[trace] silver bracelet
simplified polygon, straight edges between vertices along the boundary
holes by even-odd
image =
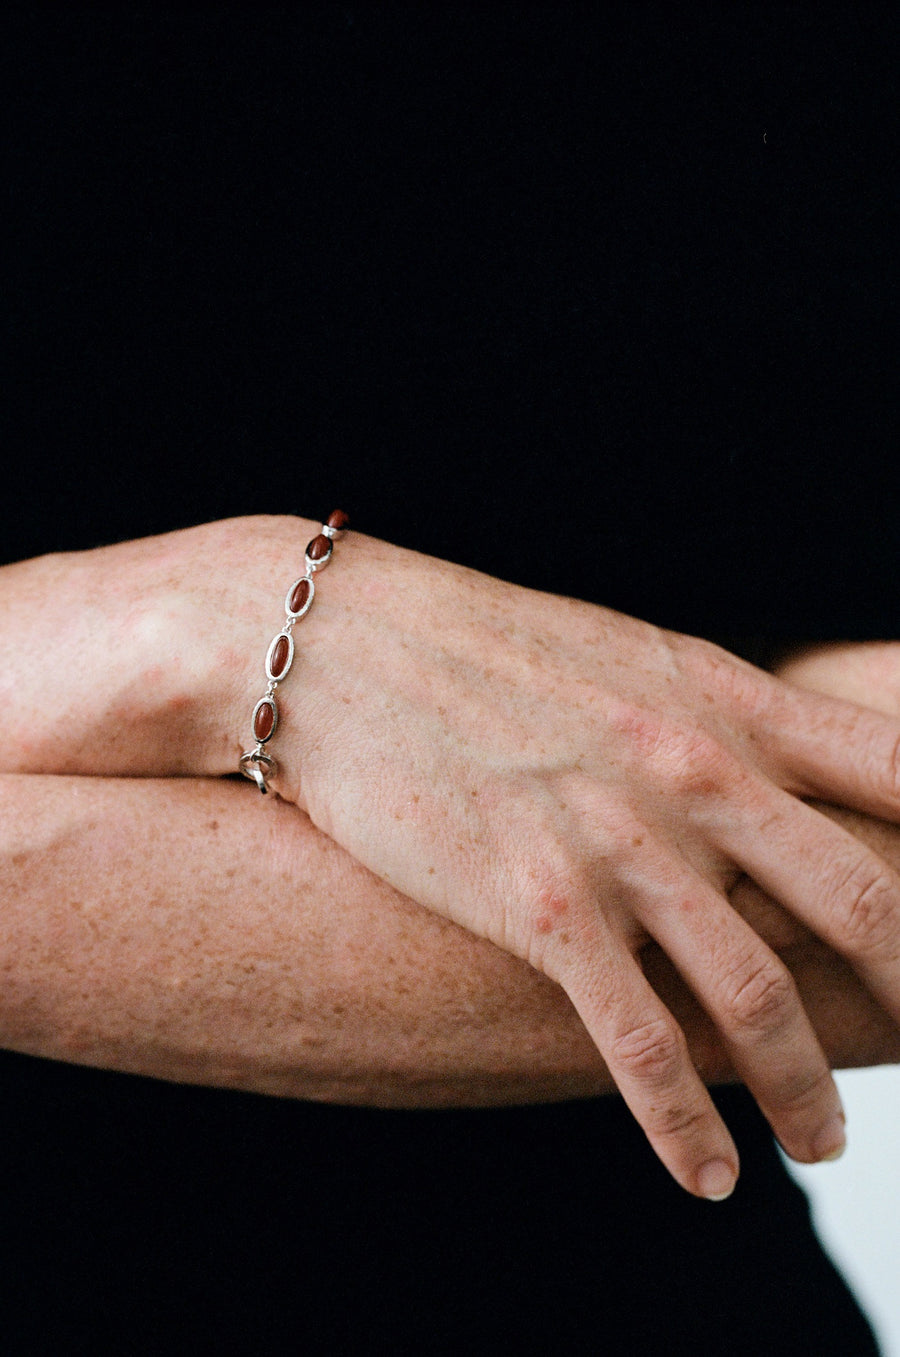
[[[315,596],[314,574],[325,567],[331,559],[334,542],[340,539],[349,522],[348,516],[339,509],[331,513],[318,534],[305,548],[305,573],[291,585],[285,597],[286,621],[269,645],[264,669],[268,682],[266,690],[254,708],[251,723],[255,747],[243,753],[239,762],[240,773],[255,782],[262,795],[269,792],[268,780],[276,775],[278,764],[265,749],[278,727],[278,710],[275,699],[276,688],[286,677],[293,663],[294,643],[292,632],[295,623],[309,612]]]

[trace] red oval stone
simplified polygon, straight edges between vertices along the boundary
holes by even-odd
[[[325,560],[330,556],[333,548],[333,544],[331,540],[323,534],[319,534],[309,543],[306,549],[306,554],[310,560],[318,562]]]
[[[257,706],[253,723],[253,732],[255,737],[261,744],[270,738],[274,730],[276,719],[276,710],[274,702],[270,699],[266,699]]]
[[[333,510],[326,521],[326,525],[337,531],[341,531],[347,527],[349,523],[349,517],[343,510]]]
[[[302,611],[308,601],[311,589],[311,584],[309,579],[303,578],[296,585],[291,595],[289,602],[289,611],[292,613],[298,613]]]
[[[272,652],[269,670],[272,679],[281,679],[286,669],[290,652],[290,645],[289,638],[285,635],[281,635],[277,640]]]

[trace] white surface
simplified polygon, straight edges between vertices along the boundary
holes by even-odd
[[[848,1147],[843,1157],[834,1163],[814,1166],[797,1165],[785,1160],[792,1174],[808,1194],[821,1242],[850,1284],[871,1321],[885,1357],[900,1357],[900,1067],[840,1072],[836,1076],[847,1115]]]

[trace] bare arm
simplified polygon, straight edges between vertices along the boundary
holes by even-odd
[[[0,899],[4,922],[0,952],[0,1042],[19,1051],[165,1078],[323,1100],[385,1106],[425,1107],[546,1101],[602,1093],[614,1085],[564,991],[528,965],[402,897],[361,867],[291,806],[266,804],[249,785],[209,781],[0,776]],[[848,966],[745,881],[733,891],[733,902],[788,963],[832,1064],[845,1065],[900,1059],[900,1032],[869,997]],[[696,1063],[709,1082],[734,1077],[713,1027],[656,947],[644,952],[646,972],[684,1027]],[[871,822],[853,826],[900,863],[900,831]]]
[[[677,1017],[648,982],[639,962],[651,942],[666,953],[715,1022],[736,1071],[751,1089],[788,1152],[802,1160],[825,1158],[843,1142],[839,1097],[790,971],[725,898],[744,872],[849,961],[889,1012],[900,1018],[900,878],[888,860],[809,804],[820,799],[900,820],[896,721],[781,683],[717,648],[587,603],[538,593],[351,533],[322,591],[328,602],[303,622],[300,661],[285,688],[276,787],[358,861],[426,907],[529,963],[564,987],[660,1157],[689,1191],[721,1198],[736,1180],[737,1152],[703,1085]],[[315,525],[287,519],[235,520],[96,552],[16,566],[0,583],[15,638],[0,685],[0,731],[10,773],[221,773],[234,769],[266,645],[281,621],[267,621]]]

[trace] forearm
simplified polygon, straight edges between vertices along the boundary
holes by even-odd
[[[324,1099],[412,1106],[540,1100],[586,1095],[612,1087],[606,1070],[563,991],[525,964],[444,920],[458,899],[444,882],[440,910],[427,914],[366,872],[294,810],[234,784],[104,782],[13,777],[6,780],[2,894],[8,917],[1,1037],[19,1049],[172,1078]],[[219,773],[235,768],[270,635],[273,580],[290,581],[313,526],[294,519],[232,521],[70,557],[50,557],[0,571],[0,615],[3,621],[0,734],[7,773]],[[341,807],[349,760],[355,760],[359,801],[350,820],[369,823],[370,847],[402,822],[438,824],[435,853],[450,844],[467,864],[466,844],[480,844],[477,860],[494,867],[498,825],[509,839],[508,814],[491,816],[497,788],[482,766],[485,740],[526,730],[532,755],[539,721],[508,706],[506,680],[473,722],[477,738],[465,782],[442,766],[457,742],[448,738],[444,687],[472,680],[471,652],[405,678],[415,726],[425,716],[426,754],[401,760],[412,781],[393,786],[378,762],[395,743],[396,663],[404,651],[403,619],[431,611],[444,630],[457,598],[474,590],[485,682],[495,653],[505,656],[513,691],[524,689],[501,618],[515,589],[351,534],[328,589],[328,602],[303,623],[302,671],[290,676],[276,754],[286,769],[309,768],[328,746],[335,806]],[[833,1065],[898,1059],[897,1030],[868,997],[846,964],[740,881],[731,902],[793,969],[806,1008]],[[641,954],[647,974],[688,1039],[694,1065],[709,1082],[731,1076],[712,1026],[656,946]],[[582,695],[583,677],[607,653],[592,624],[593,649],[580,637],[563,678],[538,685],[554,712],[590,726],[594,710]],[[371,705],[372,675],[392,674],[374,707],[390,738],[367,753],[366,739],[334,739],[335,709]],[[391,598],[402,616],[384,641],[381,615]],[[448,837],[446,798],[459,810],[464,788],[461,830]],[[310,728],[309,693],[334,699]],[[433,876],[420,854],[419,864],[427,902]],[[569,623],[585,606],[560,602]],[[355,640],[351,622],[364,612],[367,624]],[[880,851],[898,861],[888,830]],[[319,800],[320,823],[331,830],[330,811]],[[429,634],[415,642],[429,654],[437,644]],[[537,851],[523,829],[513,841]],[[469,688],[458,699],[471,716]]]
[[[525,964],[405,899],[359,866],[292,807],[261,799],[248,785],[199,781],[147,781],[0,776],[0,900],[3,910],[0,1041],[19,1051],[181,1081],[213,1084],[288,1096],[386,1106],[477,1105],[588,1096],[612,1088],[606,1069],[562,990]],[[744,883],[733,898],[789,961],[826,1049],[836,1065],[900,1059],[900,1036],[843,963]],[[657,949],[644,954],[648,972],[685,1027],[695,1057],[708,1080],[728,1079],[730,1071],[712,1028]],[[900,861],[900,833],[871,823],[862,830],[887,841]]]
[[[35,1054],[167,1078],[317,1099],[385,1105],[475,1104],[586,1095],[608,1087],[604,1067],[561,991],[524,964],[406,900],[360,867],[291,806],[260,798],[250,786],[216,781],[99,779],[0,776],[0,899],[3,911],[0,1040],[8,1047]]]

